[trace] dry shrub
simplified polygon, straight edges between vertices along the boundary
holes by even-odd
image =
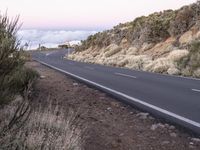
[[[167,71],[168,74],[171,75],[179,75],[180,74],[180,70],[174,67],[170,67]]]
[[[122,60],[118,62],[117,61],[117,66],[120,67],[124,67],[128,64],[128,60],[126,59],[124,59]]]
[[[183,75],[188,76],[192,76],[190,75],[197,77],[198,77],[198,70],[200,67],[200,43],[197,39],[197,41],[193,41],[188,47],[189,47],[189,54],[185,57],[181,59],[178,61],[177,62],[178,67],[181,71]]]
[[[177,67],[176,62],[180,61],[182,59],[187,56],[189,52],[186,50],[175,50],[171,52],[170,52],[168,56],[164,58],[159,58],[146,65],[144,68],[145,71],[149,71],[159,73],[164,73],[175,74],[179,74],[179,69]]]
[[[146,55],[140,55],[136,56],[130,56],[126,58],[128,60],[128,64],[125,66],[132,69],[139,69],[137,70],[141,69],[141,70],[143,69],[145,65],[149,64],[152,60],[152,58]]]
[[[121,47],[118,46],[114,44],[113,44],[108,47],[106,52],[105,53],[105,57],[109,57],[121,51]]]
[[[81,137],[84,133],[84,127],[82,126],[82,122],[79,118],[79,114],[81,114],[84,112],[80,112],[80,109],[76,110],[69,108],[64,108],[57,103],[59,102],[52,101],[49,96],[48,102],[50,103],[46,107],[38,102],[37,103],[33,103],[26,99],[19,98],[14,101],[9,105],[5,106],[6,107],[0,109],[0,125],[1,129],[0,136],[0,149],[9,149],[13,150],[18,149],[22,150],[31,149],[54,149],[59,150],[72,149],[77,150],[81,149]],[[13,122],[13,118],[19,118],[16,120]],[[16,113],[18,109],[20,110],[16,116]],[[19,112],[24,115],[19,116]],[[12,123],[12,126],[9,125]]]
[[[151,61],[153,62],[149,64],[144,67],[144,70],[147,71],[159,73],[166,73],[169,68],[173,66],[173,64],[169,59],[165,58],[161,58],[157,59],[153,61]]]
[[[194,71],[193,76],[196,77],[200,78],[200,68],[199,68]]]
[[[137,55],[138,53],[138,49],[135,47],[131,47],[127,50],[127,54],[132,55]]]
[[[75,59],[75,55],[74,54],[71,54],[67,55],[63,58],[73,60]]]
[[[186,44],[191,42],[194,38],[192,31],[188,31],[184,33],[179,39],[180,44]]]
[[[184,58],[185,57],[187,57],[189,53],[188,50],[174,50],[171,52],[170,53],[168,56],[168,59],[172,61],[176,62]]]

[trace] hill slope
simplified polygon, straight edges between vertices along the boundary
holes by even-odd
[[[200,77],[200,2],[199,2],[183,7],[178,10],[168,10],[161,12],[154,13],[148,16],[143,16],[135,19],[134,21],[117,25],[112,29],[89,36],[87,40],[82,41],[82,45],[77,47],[75,51],[68,58],[79,61],[109,65],[120,67],[126,67],[131,69],[135,69],[160,73],[165,73],[177,75]]]

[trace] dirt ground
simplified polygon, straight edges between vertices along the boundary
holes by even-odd
[[[176,128],[175,126],[164,123],[154,118],[147,113],[141,112],[132,107],[122,103],[110,97],[104,93],[89,87],[88,86],[78,82],[71,78],[58,72],[48,68],[36,62],[27,62],[26,65],[38,71],[41,77],[35,84],[32,98],[32,102],[41,104],[42,109],[46,109],[46,107],[50,102],[54,105],[59,105],[59,110],[55,113],[58,115],[62,113],[67,116],[67,110],[71,109],[76,113],[76,117],[74,119],[74,123],[80,132],[80,144],[79,148],[87,150],[187,150],[189,149],[200,150],[200,139],[193,137],[187,133]]]

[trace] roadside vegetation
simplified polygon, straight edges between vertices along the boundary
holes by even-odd
[[[19,28],[18,21],[18,17],[12,20],[5,14],[4,15],[0,14],[0,149],[19,149],[16,147],[14,148],[6,146],[13,144],[14,136],[15,134],[19,133],[21,128],[29,117],[31,111],[30,102],[29,96],[30,98],[30,92],[33,84],[37,77],[39,76],[37,72],[29,68],[25,67],[24,62],[30,59],[29,54],[24,51],[20,46],[20,41],[18,40],[16,35]],[[8,137],[10,138],[5,138]]]
[[[199,48],[197,43],[200,41],[200,23],[199,19],[200,15],[200,2],[198,1],[188,6],[184,6],[177,10],[168,10],[160,12],[156,12],[147,16],[142,16],[137,18],[133,21],[117,25],[113,29],[97,33],[88,37],[88,39],[83,41],[81,46],[76,47],[75,51],[66,58],[68,58],[76,61],[80,61],[90,63],[95,63],[114,66],[147,71],[158,73],[163,73],[173,75],[178,75],[200,77],[200,68]]]
[[[80,149],[80,140],[81,134],[78,128],[81,121],[77,119],[79,112],[69,108],[69,109],[60,106],[58,101],[49,97],[51,96],[44,97],[42,103],[35,98],[33,92],[36,81],[40,74],[27,65],[31,60],[30,54],[23,50],[20,46],[20,42],[17,38],[16,34],[19,28],[18,23],[18,18],[11,20],[5,15],[0,15],[0,150],[18,150],[41,149],[54,149],[58,150],[69,149]]]
[[[36,72],[32,70],[25,67],[24,68],[24,63],[27,58],[28,58],[24,51],[20,48],[20,41],[17,39],[16,34],[19,28],[18,23],[18,18],[11,20],[5,15],[0,15],[0,86],[0,105],[7,103],[11,100],[14,99],[15,94],[23,94],[24,91],[27,87],[29,83],[30,83],[38,76]]]
[[[179,68],[180,68],[185,76],[189,76],[200,77],[200,41],[193,41],[189,46],[188,44],[189,54],[188,53],[187,57],[182,58],[178,63]]]

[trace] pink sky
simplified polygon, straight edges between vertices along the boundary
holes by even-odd
[[[166,9],[176,9],[181,7],[181,6],[195,2],[197,0],[0,0],[0,11],[5,12],[7,8],[9,16],[14,16],[20,13],[20,22],[23,22],[23,28],[44,28],[51,29],[66,28],[73,29],[101,29],[110,28],[115,25],[125,22],[130,21],[139,16],[148,14],[156,11],[160,11]]]

